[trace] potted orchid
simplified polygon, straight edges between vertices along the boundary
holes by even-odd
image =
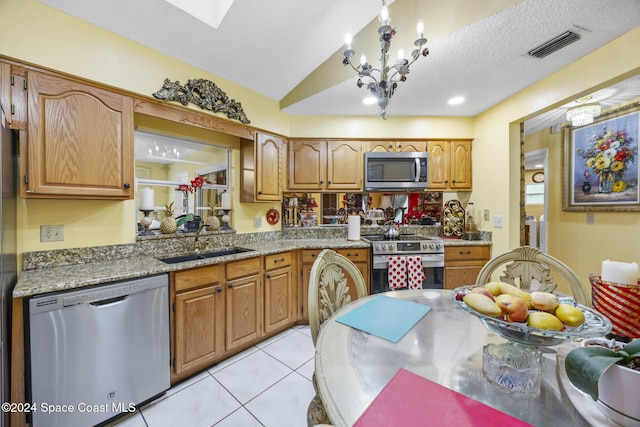
[[[565,360],[565,368],[569,379],[575,387],[591,396],[594,401],[598,400],[614,410],[631,418],[640,419],[640,406],[637,401],[635,391],[640,389],[640,339],[636,339],[627,344],[617,342],[614,340],[592,339],[584,341],[582,346],[574,349],[569,352]]]
[[[202,188],[206,184],[210,184],[212,183],[202,176],[198,175],[188,184],[180,184],[176,190],[183,192],[184,197],[183,210],[184,214],[177,218],[177,226],[180,226],[186,223],[186,230],[197,230],[202,220],[200,216],[195,214],[195,210],[197,206],[197,190]],[[189,194],[194,194],[194,213],[189,212],[188,202]]]

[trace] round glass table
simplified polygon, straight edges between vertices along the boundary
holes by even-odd
[[[577,408],[560,385],[556,356],[559,348],[572,343],[542,348],[542,382],[539,395],[525,398],[514,396],[497,388],[486,380],[482,375],[483,347],[490,343],[503,343],[507,341],[488,330],[479,318],[470,315],[454,303],[449,290],[403,290],[374,295],[359,299],[345,306],[323,324],[316,344],[315,373],[319,393],[331,422],[337,427],[352,426],[399,369],[403,368],[518,418],[537,426],[613,426],[618,425],[600,413],[589,399],[579,400],[581,407]],[[337,318],[378,295],[383,295],[409,300],[433,307],[397,344],[337,322]]]

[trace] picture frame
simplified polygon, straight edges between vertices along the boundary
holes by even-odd
[[[580,211],[627,212],[640,211],[640,170],[638,162],[638,142],[640,138],[640,102],[636,102],[598,116],[592,124],[576,127],[569,125],[563,127],[562,138],[562,165],[563,187],[562,195],[564,211]]]

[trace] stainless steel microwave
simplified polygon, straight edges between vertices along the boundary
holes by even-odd
[[[395,191],[422,190],[427,186],[427,152],[366,152],[364,155],[364,191]]]

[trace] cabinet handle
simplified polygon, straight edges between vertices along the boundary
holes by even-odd
[[[221,293],[223,291],[221,287],[218,287],[216,290],[217,293]]]
[[[322,180],[320,180],[320,184],[324,184],[324,181]]]
[[[445,184],[448,183],[448,180],[445,180],[444,182]]]
[[[391,143],[388,145],[389,149],[392,149],[393,147],[393,146]]]
[[[332,181],[328,181],[328,184],[332,184]]]
[[[266,275],[267,280],[268,279],[272,278],[271,277],[271,276],[268,272]]]
[[[456,180],[452,180],[452,183],[455,184],[456,182]]]
[[[400,144],[396,147],[401,150],[402,148],[402,144]]]
[[[463,252],[464,251],[460,251],[459,254],[462,255],[467,255],[471,254],[471,251],[467,251]]]
[[[347,255],[346,253],[347,257],[358,257],[359,255],[358,253],[354,254],[351,254],[347,253]]]
[[[273,264],[280,262],[284,262],[285,260],[285,258],[280,258],[282,259],[277,259],[273,261],[275,263]]]
[[[233,286],[232,284],[228,284],[227,286],[230,290],[231,288],[232,290]]]
[[[258,195],[262,195],[262,191],[258,191]]]
[[[129,189],[131,187],[130,183],[124,183],[123,187],[126,189]]]

